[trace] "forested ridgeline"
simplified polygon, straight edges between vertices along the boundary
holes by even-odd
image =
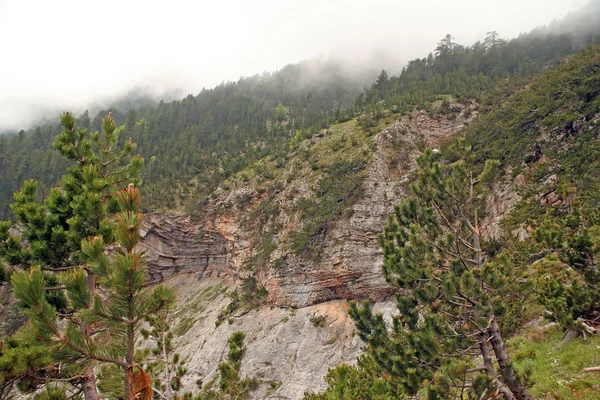
[[[275,73],[245,78],[202,91],[196,96],[190,95],[180,101],[164,102],[130,109],[124,113],[119,107],[103,110],[93,117],[87,111],[77,117],[77,127],[99,131],[101,118],[111,111],[115,119],[123,123],[118,130],[122,142],[130,138],[139,145],[138,150],[146,159],[145,179],[147,204],[170,205],[160,201],[177,196],[177,182],[189,183],[189,178],[198,177],[199,192],[206,193],[223,178],[267,154],[276,153],[284,142],[288,134],[296,129],[317,129],[330,123],[336,102],[342,105],[351,104],[360,91],[359,85],[351,79],[345,78],[336,64],[314,60],[288,66]],[[0,138],[0,169],[2,176],[0,191],[0,214],[4,218],[10,217],[8,205],[12,200],[12,193],[22,185],[23,181],[32,178],[39,180],[42,188],[46,193],[49,186],[56,184],[67,165],[52,148],[52,140],[61,129],[58,120],[56,124],[47,124],[13,136]],[[158,198],[155,194],[169,194]]]
[[[411,60],[399,75],[390,77],[384,70],[372,86],[363,87],[359,80],[350,78],[337,62],[315,60],[287,66],[275,73],[259,75],[223,84],[177,101],[146,104],[123,111],[119,106],[104,110],[93,116],[86,111],[77,118],[78,126],[93,130],[99,130],[101,118],[111,111],[116,120],[124,124],[118,129],[122,142],[131,137],[146,160],[144,175],[146,208],[191,206],[203,196],[210,194],[222,180],[267,155],[283,157],[288,148],[287,141],[294,137],[307,137],[333,122],[355,117],[366,110],[368,114],[380,105],[398,111],[421,107],[441,94],[450,94],[458,98],[481,98],[482,93],[509,77],[527,77],[557,62],[565,56],[586,47],[600,38],[598,5],[590,3],[585,9],[562,20],[507,41],[494,32],[489,32],[484,41],[466,47],[458,44],[448,34],[426,58]],[[45,194],[56,183],[67,165],[51,147],[52,139],[61,129],[58,121],[9,136],[0,137],[0,218],[12,218],[9,207],[13,194],[27,179],[36,178]]]

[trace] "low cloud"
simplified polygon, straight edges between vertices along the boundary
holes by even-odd
[[[254,1],[232,0],[217,2],[105,0],[101,2],[63,1],[0,0],[0,36],[3,42],[3,61],[0,66],[0,130],[26,128],[46,115],[65,109],[82,110],[94,104],[103,104],[138,87],[147,94],[158,97],[196,94],[203,88],[265,71],[277,70],[287,64],[319,56],[343,61],[349,74],[386,68],[394,75],[408,59],[425,56],[446,33],[451,33],[459,44],[469,45],[484,38],[487,31],[496,30],[505,38],[510,38],[561,17],[584,5],[587,1],[541,0],[520,1],[512,0],[499,1],[459,0],[455,1],[425,0],[412,2],[375,0],[369,1],[314,0],[294,1]]]

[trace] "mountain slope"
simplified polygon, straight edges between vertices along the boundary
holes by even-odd
[[[559,277],[570,268],[535,238],[535,230],[549,221],[558,225],[577,211],[587,226],[598,228],[599,180],[600,47],[596,45],[525,82],[519,78],[491,87],[481,97],[480,103],[439,93],[423,105],[404,109],[396,104],[372,98],[358,118],[335,124],[317,110],[313,126],[293,129],[301,118],[286,105],[285,115],[277,122],[275,101],[267,107],[242,96],[226,96],[236,85],[224,85],[206,95],[212,109],[206,112],[205,120],[188,123],[204,105],[196,97],[152,108],[129,114],[123,131],[138,135],[137,140],[170,149],[163,154],[172,170],[149,185],[145,192],[153,197],[175,187],[181,191],[171,205],[179,207],[181,198],[186,198],[189,213],[155,211],[147,216],[142,236],[153,282],[165,281],[177,289],[179,297],[173,323],[174,342],[190,370],[184,379],[184,389],[199,392],[198,379],[206,387],[217,374],[217,365],[225,356],[229,334],[239,329],[246,332],[248,351],[242,363],[242,374],[257,378],[258,389],[251,395],[256,398],[300,398],[304,391],[325,390],[324,372],[339,362],[353,363],[362,346],[346,313],[348,299],[369,299],[387,316],[394,311],[393,295],[398,291],[388,286],[381,272],[382,256],[377,240],[395,204],[408,197],[415,157],[427,147],[439,148],[439,156],[451,163],[452,154],[447,145],[457,136],[465,136],[472,147],[475,165],[494,157],[501,161],[502,172],[492,191],[483,230],[492,241],[490,252],[504,251],[515,262],[530,266],[532,290],[522,293],[527,308],[500,321],[513,335],[510,344],[518,371],[531,377],[530,385],[535,396],[594,398],[599,382],[595,376],[581,374],[580,369],[597,361],[587,343],[575,338],[558,349],[561,331],[541,318],[544,313],[540,298],[542,280]],[[160,124],[161,119],[179,123],[176,144],[169,144],[169,126]],[[537,370],[550,367],[563,378],[551,382]],[[229,113],[227,101],[247,111],[246,119]],[[577,362],[556,364],[548,360],[552,356],[577,358]],[[205,167],[206,174],[190,178],[188,168]],[[150,158],[150,176],[159,176],[163,164],[153,166]],[[157,185],[179,179],[170,187],[157,189]],[[372,89],[382,96],[386,90],[376,84]],[[32,141],[43,136],[39,134],[19,138]],[[358,391],[363,382],[347,381]],[[184,160],[200,148],[198,158]],[[251,150],[243,154],[239,150],[250,143]],[[186,118],[182,103],[192,110]],[[157,110],[164,114],[149,118]]]
[[[426,147],[439,147],[445,157],[447,145],[455,135],[465,134],[473,147],[475,164],[493,156],[501,159],[503,171],[491,194],[486,221],[481,229],[498,241],[500,248],[520,263],[523,251],[536,253],[541,245],[528,238],[548,212],[558,213],[565,201],[560,185],[576,185],[583,206],[593,222],[598,211],[595,149],[598,145],[598,72],[600,45],[570,58],[555,69],[546,72],[522,88],[505,87],[503,105],[474,112],[474,104],[465,107],[455,103],[448,115],[438,102],[437,112],[414,111],[407,115],[390,114],[382,118],[379,126],[369,129],[360,128],[355,120],[336,125],[298,143],[283,160],[268,158],[226,180],[213,195],[200,202],[196,220],[173,216],[156,216],[147,227],[148,256],[158,279],[166,279],[182,292],[179,324],[185,324],[178,339],[183,355],[208,378],[214,375],[215,364],[226,347],[227,332],[242,328],[250,339],[242,371],[265,381],[254,397],[300,398],[303,392],[324,389],[323,372],[335,363],[353,361],[360,346],[353,335],[344,300],[367,299],[378,302],[387,315],[393,311],[393,290],[387,286],[379,269],[382,261],[377,239],[394,205],[409,195],[407,189],[416,156]],[[544,395],[549,391],[560,398],[569,386],[584,385],[577,391],[582,398],[593,398],[593,393],[583,387],[600,384],[594,376],[582,374],[574,366],[596,361],[576,355],[587,346],[576,338],[556,352],[538,344],[540,340],[556,340],[556,328],[539,319],[542,312],[534,292],[528,292],[525,312],[513,324],[511,346],[517,367],[522,373],[543,366],[550,350],[557,356],[573,351],[579,362],[551,367],[566,380],[562,384],[534,373],[530,384],[534,395]],[[252,279],[255,288],[266,288],[266,306],[226,298],[222,292],[218,301],[202,302],[202,296],[191,292],[199,285],[190,277],[200,278],[201,286],[218,279],[223,289]],[[186,242],[201,237],[199,250],[192,256],[183,252],[191,246],[174,246],[183,231]],[[338,165],[347,165],[344,174],[336,175]],[[273,381],[278,388],[265,394]],[[168,228],[170,221],[176,221],[177,229]],[[245,285],[237,286],[243,299]],[[514,242],[513,234],[525,242]],[[197,301],[203,306],[189,306]]]
[[[520,278],[525,284],[513,302],[522,306],[502,316],[498,321],[510,335],[509,348],[515,366],[536,398],[569,398],[596,399],[600,381],[597,375],[586,373],[582,369],[598,365],[597,336],[586,340],[586,334],[597,332],[598,310],[596,275],[598,215],[598,161],[600,110],[600,46],[596,45],[562,61],[558,67],[544,72],[524,86],[509,85],[499,88],[499,93],[490,94],[499,102],[490,102],[488,107],[481,107],[481,114],[462,132],[472,147],[472,163],[476,165],[495,158],[501,160],[502,173],[494,186],[488,203],[486,221],[481,228],[490,241],[489,258],[501,252],[510,262],[528,271]],[[367,362],[350,371],[336,369],[330,375],[328,392],[310,399],[326,399],[329,394],[344,392],[347,398],[363,398],[374,383],[373,375],[378,373]],[[442,148],[442,161],[452,163],[453,154],[449,146]]]
[[[453,114],[432,117],[424,111],[415,111],[407,115],[390,114],[369,131],[358,126],[355,120],[333,126],[299,143],[281,164],[269,157],[227,179],[216,192],[200,203],[194,220],[185,215],[157,214],[147,218],[144,241],[152,276],[173,285],[179,294],[179,307],[174,325],[178,350],[191,369],[201,373],[185,377],[185,390],[197,390],[194,382],[200,377],[205,383],[216,375],[216,365],[223,356],[229,335],[236,330],[244,330],[248,339],[248,351],[242,364],[242,373],[265,381],[252,397],[299,399],[304,392],[326,388],[323,377],[327,369],[340,362],[352,362],[360,352],[361,342],[353,333],[353,326],[347,314],[347,299],[368,299],[379,302],[378,308],[391,313],[393,306],[388,300],[392,294],[381,273],[382,258],[377,238],[397,200],[405,196],[415,157],[427,146],[437,147],[475,117],[474,105],[458,106]],[[254,284],[267,290],[265,305],[233,300],[224,293],[236,288],[243,298],[247,279],[257,279]],[[335,167],[345,163],[353,167],[344,169],[344,174],[335,175]],[[272,381],[278,385],[276,390],[269,390]],[[360,187],[343,183],[349,179]],[[343,207],[331,211],[332,203]],[[298,239],[303,232],[310,240]]]

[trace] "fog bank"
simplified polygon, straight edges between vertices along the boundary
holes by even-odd
[[[496,30],[505,38],[511,38],[561,17],[585,4],[585,0],[560,0],[498,1],[458,0],[454,1],[426,0],[412,2],[379,0],[363,1],[320,0],[286,1],[263,0],[257,1],[228,0],[217,2],[106,0],[101,2],[26,0],[0,0],[0,35],[2,39],[3,61],[0,65],[0,130],[26,128],[44,115],[68,108],[82,110],[92,105],[105,103],[136,88],[151,96],[196,94],[204,87],[212,87],[222,82],[278,69],[287,64],[317,56],[342,60],[349,72],[385,68],[396,74],[407,60],[425,56],[445,34],[451,33],[459,44],[469,45],[485,37],[486,32]]]

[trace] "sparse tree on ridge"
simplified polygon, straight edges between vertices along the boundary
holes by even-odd
[[[486,37],[483,44],[488,51],[491,49],[495,49],[499,44],[503,44],[507,42],[503,39],[501,39],[499,34],[496,31],[486,32]]]
[[[381,98],[385,98],[388,88],[389,84],[389,80],[387,72],[386,72],[384,68],[381,72],[373,85],[373,88],[378,90],[380,92]]]
[[[446,34],[446,35],[438,44],[435,50],[436,57],[437,56],[444,56],[451,53],[456,45],[453,41],[454,37],[449,34]]]

